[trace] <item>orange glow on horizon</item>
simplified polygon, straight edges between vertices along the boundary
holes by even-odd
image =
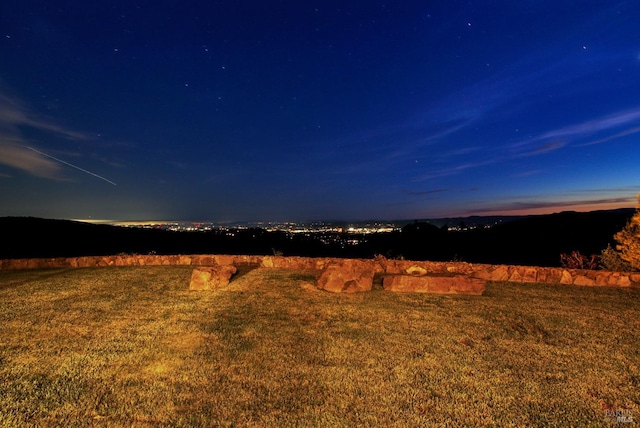
[[[516,215],[539,215],[552,214],[567,211],[585,212],[605,210],[611,210],[627,208],[634,208],[634,204],[631,202],[617,202],[615,203],[597,203],[591,204],[577,203],[576,205],[560,204],[557,206],[548,206],[537,208],[526,207],[519,209],[512,209],[490,210],[484,211],[476,215],[485,216]]]

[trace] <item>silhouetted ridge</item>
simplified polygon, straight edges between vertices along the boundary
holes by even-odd
[[[1,258],[52,257],[91,256],[125,253],[147,253],[165,249],[169,250],[173,244],[170,231],[128,228],[106,225],[101,225],[65,220],[44,219],[29,217],[8,217],[0,219],[0,229],[11,234],[10,245],[3,245],[0,251]]]
[[[464,260],[472,260],[478,262],[493,263],[497,260],[505,264],[520,264],[540,266],[559,266],[559,254],[578,251],[585,255],[598,254],[609,244],[614,244],[613,235],[623,227],[634,213],[633,209],[586,212],[564,212],[547,215],[532,216],[499,225],[487,230],[472,231],[468,236],[458,236],[460,242],[453,246],[459,250],[458,256]]]
[[[542,266],[560,266],[560,254],[578,251],[585,255],[598,254],[609,244],[615,244],[613,235],[623,228],[634,213],[633,208],[583,213],[571,212],[527,217],[491,227],[460,231],[453,231],[425,222],[416,222],[405,225],[401,231],[366,235],[359,235],[358,245],[349,245],[353,235],[342,233],[292,234],[282,231],[269,231],[259,228],[238,228],[231,233],[227,230],[215,230],[203,232],[178,232],[159,229],[135,228],[93,224],[64,220],[54,220],[29,217],[0,217],[0,229],[5,237],[0,252],[1,259],[91,256],[130,254],[241,254],[266,255],[280,253],[286,256],[369,258],[379,254],[387,257],[414,260],[448,261],[455,260],[479,263]]]

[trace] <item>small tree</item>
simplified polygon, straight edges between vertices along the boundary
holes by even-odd
[[[563,267],[573,269],[583,269],[596,270],[600,262],[600,257],[597,255],[586,256],[582,255],[579,251],[574,251],[568,254],[566,253],[560,255],[561,263]]]
[[[636,211],[632,218],[628,222],[624,229],[617,233],[614,237],[618,244],[616,247],[620,254],[620,258],[628,263],[632,270],[640,270],[640,194],[638,194],[638,203]]]
[[[626,272],[631,271],[632,269],[629,263],[621,258],[620,253],[610,245],[608,245],[607,248],[602,251],[600,255],[600,267],[605,270],[611,271]]]

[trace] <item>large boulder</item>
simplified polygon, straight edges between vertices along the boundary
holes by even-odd
[[[406,269],[405,272],[410,275],[415,276],[423,276],[427,274],[427,270],[424,268],[420,266],[415,265]]]
[[[237,271],[236,266],[214,266],[212,267],[198,267],[193,270],[190,283],[190,290],[211,290],[223,287],[229,284],[231,278]]]
[[[399,292],[429,293],[440,294],[457,294],[480,295],[484,292],[486,283],[484,279],[470,277],[465,275],[416,276],[410,275],[390,275],[383,278],[383,288],[388,291]]]
[[[366,291],[371,291],[375,270],[372,264],[358,260],[344,260],[342,261],[330,264],[323,270],[317,281],[318,288],[331,292],[340,293],[340,292],[351,293]]]

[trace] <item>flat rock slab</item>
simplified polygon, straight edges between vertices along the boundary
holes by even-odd
[[[344,260],[342,262],[328,265],[322,272],[317,281],[318,288],[326,291],[338,293],[352,293],[366,291],[370,291],[372,287],[375,270],[371,263],[355,260]]]
[[[429,293],[438,294],[453,294],[480,295],[484,292],[486,285],[486,280],[462,275],[423,276],[403,275],[390,275],[383,278],[383,288],[388,291],[397,292]]]
[[[193,269],[189,289],[192,290],[211,290],[227,286],[229,283],[231,278],[237,271],[236,266],[215,266],[211,267],[200,267]]]

